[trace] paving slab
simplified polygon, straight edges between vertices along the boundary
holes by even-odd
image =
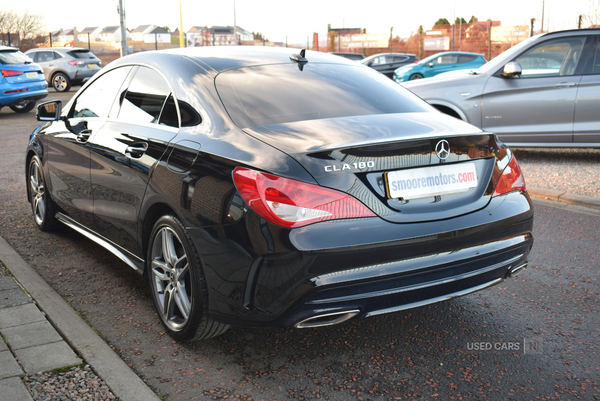
[[[64,367],[79,365],[83,363],[76,355],[65,341],[59,342],[21,349],[13,351],[15,355],[21,364],[24,370],[28,374],[34,374],[40,372],[45,372]]]
[[[5,379],[0,380],[0,401],[33,401],[33,400],[24,384],[19,377],[14,377]]]
[[[23,371],[17,362],[12,354],[8,349],[4,351],[0,351],[0,379],[3,379],[11,377],[23,377],[24,375]],[[4,387],[0,386],[1,392],[0,390],[0,395],[3,391],[3,388]]]
[[[2,330],[2,334],[7,341],[9,346],[13,351],[13,352],[20,349],[63,341],[62,337],[58,334],[52,325],[47,321],[44,321],[4,328]]]
[[[20,289],[19,285],[17,284],[11,276],[4,276],[0,277],[0,291],[11,289]]]
[[[4,290],[0,291],[0,308],[15,306],[22,304],[28,303],[32,303],[32,299],[26,293],[21,290],[21,287],[16,289],[12,289]]]
[[[30,323],[46,321],[46,318],[34,303],[19,305],[0,309],[0,330],[10,327],[17,326]]]

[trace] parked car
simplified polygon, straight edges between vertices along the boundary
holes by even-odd
[[[26,152],[27,192],[37,228],[48,231],[63,223],[108,249],[148,280],[159,317],[167,332],[178,341],[216,336],[232,325],[306,328],[336,324],[355,317],[379,315],[445,300],[494,285],[525,268],[532,243],[533,208],[519,166],[510,149],[489,133],[441,113],[386,77],[362,65],[323,53],[286,48],[198,47],[132,54],[116,61],[92,78],[65,107],[57,100],[38,105],[38,119],[46,123],[32,133]]]
[[[70,47],[55,47],[51,48],[37,48],[28,50],[25,54],[43,67],[46,79],[57,92],[64,92],[69,91],[72,86],[82,85],[101,69],[102,64],[100,59],[93,54],[90,50],[84,48]]]
[[[477,69],[488,61],[480,54],[465,52],[441,52],[421,60],[415,64],[406,65],[398,68],[394,71],[394,80],[399,83],[405,81],[428,78],[445,72],[468,69]]]
[[[404,86],[443,112],[468,122],[485,130],[496,133],[502,141],[512,146],[529,147],[600,147],[600,29],[588,29],[555,32],[534,36],[506,51],[478,69],[464,74],[454,73],[450,75],[443,74],[431,79],[403,83]]]
[[[42,69],[39,65],[32,63],[31,59],[15,48],[0,45],[0,108],[7,106],[17,113],[23,113],[28,112],[34,109],[37,101],[46,97],[48,93],[48,85],[44,77]]]
[[[341,52],[333,52],[329,54],[331,54],[339,56],[355,61],[360,61],[364,59],[364,57],[363,55],[359,53]]]
[[[378,54],[367,57],[361,61],[361,63],[368,66],[385,75],[389,78],[393,78],[394,72],[398,67],[408,64],[418,63],[419,59],[416,55],[404,53],[385,53],[381,54]]]

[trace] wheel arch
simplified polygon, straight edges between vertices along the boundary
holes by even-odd
[[[140,220],[143,225],[141,232],[141,242],[144,261],[146,260],[152,230],[155,224],[162,216],[169,215],[173,215],[183,222],[184,220],[178,214],[173,207],[164,202],[156,202],[148,208],[146,212]],[[149,278],[147,269],[148,267],[146,262],[142,275],[146,280]]]

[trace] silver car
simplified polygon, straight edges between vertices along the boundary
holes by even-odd
[[[28,50],[25,54],[35,62],[42,66],[46,80],[58,92],[64,92],[69,90],[71,86],[82,85],[97,72],[101,69],[101,60],[95,56],[92,52],[84,48],[69,47],[69,48],[60,47],[58,48],[37,48]]]
[[[600,29],[587,29],[555,32],[534,36],[513,47],[478,69],[459,74],[441,75],[430,79],[406,82],[401,84],[441,111],[497,134],[502,141],[511,146],[522,147],[589,147],[600,148]]]

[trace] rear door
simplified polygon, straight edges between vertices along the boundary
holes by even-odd
[[[482,106],[482,128],[499,135],[501,140],[512,144],[541,142],[554,143],[571,143],[573,139],[573,122],[575,111],[575,103],[578,87],[582,76],[575,71],[584,47],[586,36],[572,36],[545,41],[519,55],[514,61],[521,65],[522,71],[520,78],[504,78],[498,73],[490,77],[483,91]]]
[[[586,49],[589,48],[590,52],[584,52],[586,58],[582,59],[578,69],[584,74],[580,82],[577,95],[577,101],[575,109],[575,115],[573,135],[573,142],[581,144],[600,143],[600,37],[596,36],[592,36],[586,44]]]

